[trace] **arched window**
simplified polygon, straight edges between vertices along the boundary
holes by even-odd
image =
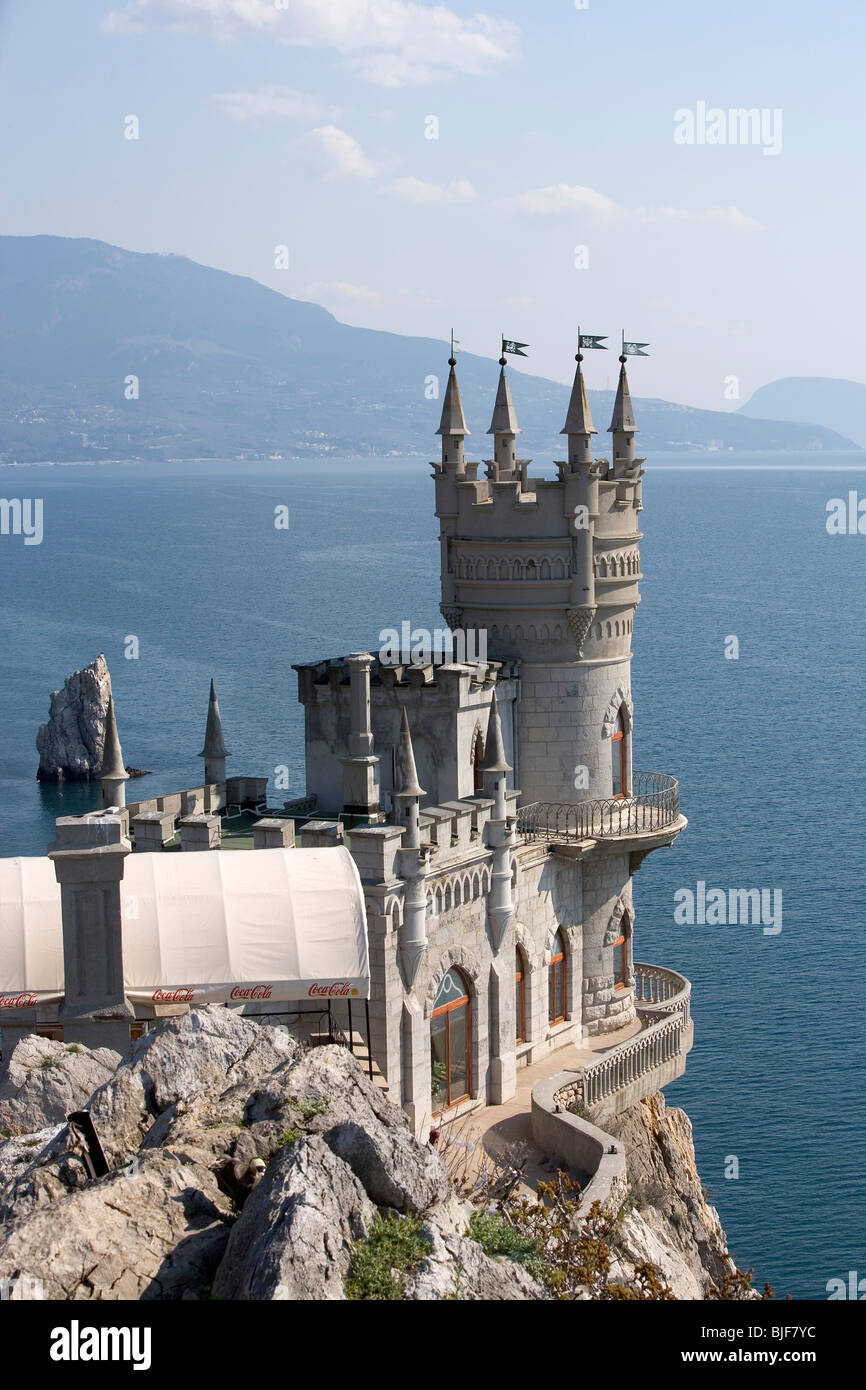
[[[549,1021],[552,1026],[565,1020],[566,1008],[565,947],[561,932],[557,931],[553,941],[551,960],[549,970]]]
[[[525,990],[526,974],[524,958],[520,947],[515,948],[515,1000],[516,1022],[516,1043],[522,1043],[526,1041],[526,1005]]]
[[[436,995],[431,1021],[431,1088],[433,1113],[437,1113],[469,1097],[471,1090],[471,1003],[467,985],[460,971],[453,966],[443,978]]]
[[[613,945],[613,968],[614,990],[620,990],[626,987],[628,980],[628,939],[630,935],[630,924],[627,912],[622,918],[621,933]]]
[[[612,793],[614,797],[624,797],[627,793],[627,767],[625,730],[622,709],[617,714],[616,724],[612,737],[611,745],[612,767]]]

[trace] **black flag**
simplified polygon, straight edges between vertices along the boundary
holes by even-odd
[[[513,355],[528,356],[528,354],[522,350],[530,345],[529,344],[502,338],[502,355],[509,354]]]
[[[591,335],[579,334],[579,350],[588,349],[594,349],[607,350],[604,339],[609,335]]]

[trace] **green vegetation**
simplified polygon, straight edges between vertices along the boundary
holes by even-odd
[[[515,1228],[500,1212],[480,1211],[473,1212],[467,1232],[468,1236],[479,1244],[487,1255],[493,1257],[504,1256],[522,1265],[536,1279],[543,1280],[545,1272],[545,1262],[541,1245],[537,1239],[521,1236]]]
[[[277,1147],[282,1148],[295,1143],[300,1138],[303,1136],[304,1132],[301,1128],[288,1127],[280,1138]]]
[[[329,1110],[329,1104],[326,1098],[322,1097],[315,1099],[289,1097],[289,1102],[293,1108],[298,1109],[303,1119],[307,1121],[316,1116],[326,1114]]]
[[[376,1216],[367,1239],[356,1242],[353,1248],[350,1268],[344,1280],[345,1293],[350,1300],[385,1301],[397,1301],[402,1297],[404,1276],[421,1263],[433,1249],[431,1243],[421,1232],[421,1220],[412,1214],[402,1217],[389,1212],[386,1217]]]

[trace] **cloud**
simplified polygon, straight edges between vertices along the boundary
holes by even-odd
[[[605,195],[589,187],[568,185],[561,183],[530,191],[499,201],[503,209],[534,216],[549,216],[578,211],[589,212],[602,220],[611,221],[620,220],[627,211]]]
[[[306,156],[310,164],[326,179],[346,177],[369,180],[380,172],[380,166],[366,155],[358,141],[345,131],[333,125],[327,125],[310,130],[296,142],[298,147]]]
[[[274,117],[282,119],[317,120],[338,118],[341,113],[338,108],[324,106],[316,96],[276,84],[262,85],[253,91],[236,91],[216,94],[209,99],[214,104],[219,106],[234,119],[242,121],[266,117]]]
[[[572,213],[586,213],[602,224],[630,222],[644,223],[676,221],[709,224],[725,224],[738,229],[755,229],[760,227],[760,223],[734,206],[694,210],[667,205],[652,210],[644,207],[630,208],[618,203],[591,187],[560,183],[533,190],[501,200],[497,205],[504,210],[530,216],[554,216]]]
[[[128,0],[124,6],[109,13],[102,25],[109,33],[134,34],[152,26],[210,35],[222,43],[253,35],[294,46],[329,48],[339,54],[346,66],[371,83],[394,88],[416,83],[443,81],[457,76],[484,77],[515,61],[519,55],[519,29],[513,22],[481,13],[465,19],[441,3],[431,5],[415,0],[285,0],[278,6],[274,0]]]
[[[469,201],[477,196],[473,186],[468,180],[459,180],[446,185],[439,185],[421,180],[414,177],[399,178],[384,186],[384,190],[410,203],[426,206],[443,205]]]
[[[302,289],[296,296],[300,299],[327,305],[344,306],[348,304],[357,305],[373,305],[381,302],[382,297],[379,292],[366,287],[344,282],[316,282]]]

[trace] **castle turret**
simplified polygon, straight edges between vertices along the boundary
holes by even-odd
[[[579,351],[575,358],[577,365],[565,424],[561,432],[568,437],[567,471],[564,480],[565,512],[569,524],[573,529],[571,540],[572,555],[568,618],[579,656],[596,611],[594,573],[594,529],[598,516],[598,472],[592,461],[592,436],[596,434],[590,410],[582,368],[583,354]]]
[[[444,398],[439,429],[436,431],[442,438],[442,467],[461,476],[465,471],[464,452],[464,438],[470,432],[466,425],[456,373],[456,359],[453,355],[449,359],[449,375]]]
[[[403,920],[399,935],[399,955],[402,974],[407,987],[411,988],[427,946],[426,927],[426,890],[427,852],[421,848],[419,823],[420,799],[425,793],[418,780],[407,714],[404,707],[395,759],[394,823],[404,829],[402,845],[397,855],[398,873],[405,883]]]
[[[199,755],[205,759],[205,783],[210,784],[224,783],[226,779],[226,759],[229,754],[224,742],[220,711],[213,678],[211,681],[204,747]]]
[[[521,432],[518,423],[509,383],[505,370],[506,359],[503,355],[499,360],[501,369],[492,419],[488,434],[494,435],[494,462],[493,477],[494,481],[510,481],[516,474],[516,436]]]
[[[494,803],[487,829],[489,845],[493,852],[491,885],[488,902],[488,916],[491,924],[494,948],[499,949],[514,909],[512,893],[512,838],[508,828],[506,795],[507,775],[511,768],[506,759],[495,689],[492,693],[482,769],[485,794],[491,797]]]
[[[117,728],[113,695],[110,694],[108,703],[101,778],[103,807],[125,807],[125,781],[130,778],[125,768]]]
[[[634,450],[634,436],[637,431],[631,400],[626,370],[626,355],[620,355],[620,372],[611,422],[609,429],[613,437],[613,470],[616,477],[624,476],[635,463]]]

